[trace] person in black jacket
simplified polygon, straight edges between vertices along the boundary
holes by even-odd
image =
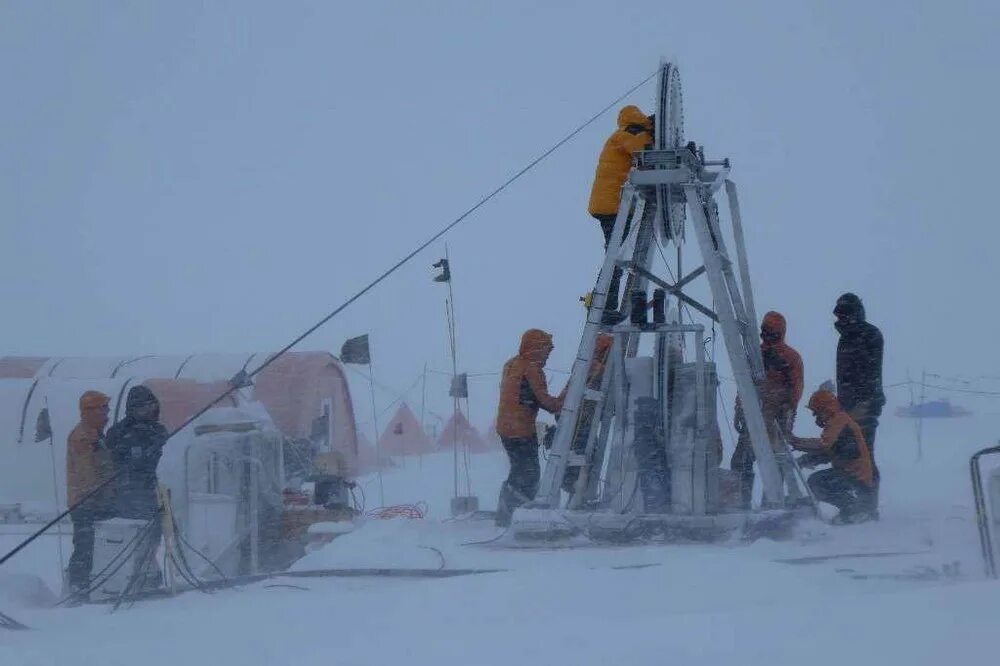
[[[149,388],[139,385],[130,389],[126,399],[125,418],[110,428],[106,436],[106,444],[111,453],[117,477],[116,494],[117,515],[124,518],[139,519],[151,519],[158,513],[157,482],[156,469],[168,436],[167,430],[159,421],[160,403]]]
[[[876,428],[885,402],[882,383],[882,372],[884,343],[882,334],[876,326],[867,322],[865,310],[860,298],[852,293],[846,293],[838,298],[833,312],[836,318],[835,327],[840,334],[837,352],[837,397],[843,408],[855,421],[861,429],[872,458],[873,482],[874,491],[873,500],[876,510],[880,474],[874,458]]]

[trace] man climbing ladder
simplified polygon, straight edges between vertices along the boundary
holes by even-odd
[[[599,222],[604,237],[605,251],[610,242],[621,199],[621,193],[632,165],[633,153],[653,146],[653,118],[645,116],[637,106],[630,105],[622,108],[618,114],[617,128],[606,141],[599,156],[588,207],[589,214]],[[622,270],[616,267],[607,296],[605,311],[609,313],[608,321],[613,324],[614,314],[618,309],[618,295]],[[628,236],[628,227],[624,233]]]

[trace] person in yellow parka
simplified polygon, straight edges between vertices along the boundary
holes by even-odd
[[[622,108],[618,116],[618,129],[607,139],[600,154],[592,187],[588,210],[589,214],[599,221],[605,238],[605,246],[609,243],[620,204],[621,189],[625,182],[632,164],[632,154],[643,149],[652,144],[653,138],[653,121],[636,106],[630,105]]]
[[[652,145],[653,137],[653,119],[645,115],[637,106],[629,105],[621,109],[618,116],[618,128],[606,141],[599,157],[591,192],[588,209],[589,214],[599,221],[605,240],[605,249],[609,245],[620,203],[621,191],[632,165],[632,154]],[[622,273],[621,269],[616,267],[609,286],[605,308],[605,317],[612,316],[606,323],[614,323],[613,313],[618,309],[618,294]]]

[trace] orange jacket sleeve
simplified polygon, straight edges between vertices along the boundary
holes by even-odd
[[[836,442],[847,423],[845,419],[841,419],[835,417],[824,428],[819,438],[794,438],[793,443],[794,448],[805,451],[819,451],[826,452],[830,451]]]
[[[635,152],[643,150],[646,146],[652,142],[652,136],[647,132],[641,132],[637,134],[633,134],[626,132],[617,132],[618,144],[621,150],[630,155]]]
[[[524,375],[533,393],[541,408],[553,414],[561,411],[563,400],[563,395],[556,397],[549,395],[545,377],[540,366],[533,364],[529,364]]]
[[[801,356],[796,352],[793,349],[789,359],[791,385],[791,396],[793,409],[797,408],[803,394],[804,382],[804,365]]]

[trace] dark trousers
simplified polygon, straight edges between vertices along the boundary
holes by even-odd
[[[110,518],[112,514],[103,504],[99,508],[83,507],[74,510],[71,514],[73,529],[72,543],[73,549],[67,568],[68,582],[71,587],[86,587],[92,574],[95,538],[95,523]]]
[[[605,240],[605,250],[609,246],[617,215],[613,214],[611,215],[595,215],[593,216],[600,224]]]
[[[808,485],[818,501],[826,502],[838,508],[844,517],[848,517],[856,513],[867,511],[870,507],[870,497],[872,490],[844,471],[833,468],[829,468],[813,473],[808,480]]]
[[[502,438],[502,443],[510,462],[509,475],[501,488],[497,506],[496,519],[497,524],[505,527],[510,525],[512,514],[516,508],[534,499],[538,491],[541,471],[539,461],[537,436],[526,438]]]
[[[618,309],[618,301],[622,272],[622,268],[614,267],[613,274],[608,290],[605,307],[606,311],[614,311]],[[609,246],[616,219],[616,215],[593,215],[599,221],[605,240],[605,250]],[[630,220],[626,225],[625,235],[629,233]]]
[[[73,534],[72,539],[73,549],[68,566],[68,581],[71,588],[84,588],[88,585],[90,576],[92,572],[95,536],[94,524],[95,520],[93,514],[89,512],[74,512],[71,516],[73,527]]]

